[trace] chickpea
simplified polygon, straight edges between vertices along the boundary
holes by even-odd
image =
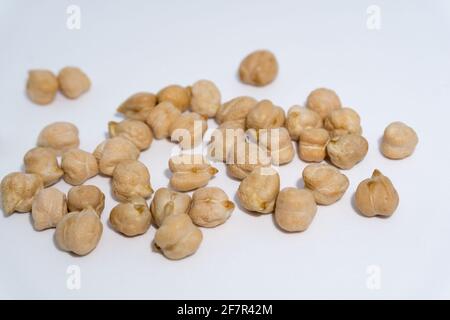
[[[262,213],[272,213],[274,209],[276,199],[280,189],[280,178],[278,173],[273,169],[269,167],[259,167],[252,171],[246,178],[241,181],[237,194],[241,204],[244,208],[250,211]]]
[[[59,181],[63,174],[63,172],[59,166],[56,154],[53,149],[37,147],[27,152],[24,157],[25,171],[26,173],[30,173],[39,174],[43,180],[45,187],[52,185]]]
[[[121,203],[112,209],[109,219],[112,227],[117,231],[127,236],[131,237],[143,234],[149,229],[152,218],[151,214],[145,199],[139,197],[135,197],[126,203]]]
[[[303,130],[308,129],[313,129],[322,128],[323,124],[322,119],[318,113],[308,108],[295,105],[291,107],[288,111],[286,122],[286,127],[288,130],[292,140],[298,140],[300,135]]]
[[[118,107],[117,111],[122,114],[126,117],[130,119],[142,121],[146,121],[151,110],[155,107],[157,100],[156,95],[146,92],[140,92],[135,94],[134,94],[128,98]]]
[[[67,205],[68,205],[69,212],[77,211],[81,211],[85,209],[92,208],[98,215],[100,217],[104,209],[105,205],[105,196],[103,192],[97,187],[92,185],[82,185],[80,186],[76,186],[71,188],[68,193]]]
[[[295,154],[295,152],[289,133],[287,129],[283,127],[279,128],[271,129],[261,129],[258,133],[258,140],[259,144],[268,150],[270,156],[272,160],[272,164],[277,165],[282,165],[291,162]]]
[[[309,129],[306,129],[301,132],[299,136],[298,149],[299,156],[301,160],[308,162],[320,162],[324,160],[326,156],[326,151],[327,145],[330,140],[328,131],[322,128],[313,128]]]
[[[264,86],[272,82],[276,78],[278,71],[278,63],[273,53],[269,51],[265,50],[258,50],[249,54],[241,63],[239,69],[239,75],[242,82],[248,84],[256,86]]]
[[[184,87],[177,85],[171,85],[166,87],[159,91],[157,95],[159,103],[167,101],[171,103],[178,109],[182,112],[187,110],[191,103],[191,88],[189,87],[184,88]]]
[[[341,108],[331,112],[325,119],[324,123],[324,127],[330,132],[331,137],[339,136],[347,134],[353,134],[362,135],[362,129],[360,123],[360,118],[357,112],[350,108]]]
[[[161,226],[156,232],[154,240],[155,247],[161,251],[168,258],[174,260],[178,260],[194,254],[197,250],[203,238],[201,230],[193,224],[190,218],[187,214],[179,214],[175,215],[171,215],[166,218]]]
[[[290,188],[285,188],[279,192],[276,202],[275,215],[275,220],[278,226],[284,230],[290,232],[298,232],[305,231],[309,226],[314,218],[317,211],[317,206],[312,193],[308,190],[289,187]]]
[[[5,214],[9,215],[15,212],[24,212],[22,213],[30,212],[32,208],[32,203],[33,199],[40,190],[43,189],[43,181],[40,175],[34,174],[26,174],[17,172],[13,172],[4,177],[1,183],[1,190],[3,209]]]
[[[247,114],[246,122],[247,128],[256,129],[266,129],[282,127],[285,121],[285,117],[284,110],[278,106],[274,106],[272,102],[268,100],[262,100],[255,105]]]
[[[211,136],[211,140],[208,145],[208,156],[212,159],[217,161],[221,161],[226,162],[228,154],[233,148],[237,141],[245,142],[245,132],[240,126],[239,122],[232,121],[228,121],[221,124],[218,128],[214,130]]]
[[[191,199],[189,195],[173,191],[167,188],[159,188],[156,192],[153,198],[150,209],[155,223],[158,227],[162,225],[164,219],[171,215],[180,214],[187,214],[189,210],[191,202]]]
[[[181,114],[181,113],[172,103],[168,102],[161,102],[154,108],[150,111],[148,116],[146,122],[151,128],[156,139],[161,139],[166,138],[170,136],[170,128],[172,124]]]
[[[79,149],[71,149],[63,154],[61,161],[61,167],[64,173],[63,177],[64,181],[72,185],[80,185],[89,179],[97,175],[99,171],[97,160],[93,154]]]
[[[55,151],[57,155],[61,155],[65,152],[73,148],[78,148],[80,143],[78,134],[79,134],[77,127],[71,123],[65,122],[56,122],[46,126],[46,127],[40,132],[37,143],[39,147],[51,148]]]
[[[34,228],[39,231],[50,228],[54,228],[67,212],[67,208],[66,197],[64,193],[55,188],[48,188],[40,191],[34,198],[32,204],[32,216],[33,220]]]
[[[361,161],[366,155],[368,151],[368,144],[367,140],[363,137],[359,135],[351,134],[347,134],[349,135],[339,136],[334,138],[328,143],[327,148],[327,152],[330,159],[333,164],[338,167],[342,169],[349,169]]]
[[[89,208],[79,212],[72,212],[65,215],[63,217],[56,226],[55,241],[60,249],[68,252],[72,252],[80,256],[86,255],[95,249],[101,237],[103,229],[103,226],[96,212],[91,208]]]
[[[250,110],[257,104],[257,100],[251,97],[245,96],[241,96],[228,101],[221,105],[216,114],[215,118],[218,124],[221,124],[228,121],[237,121],[242,122],[242,126],[245,127],[245,120]]]
[[[385,157],[392,159],[401,159],[405,158],[409,156],[414,152],[415,148],[418,143],[418,137],[416,133],[412,128],[401,122],[393,122],[385,129],[381,145],[381,151]]]
[[[140,162],[135,160],[124,160],[117,165],[113,172],[112,181],[112,192],[119,201],[129,201],[134,197],[149,198],[153,192],[150,182],[150,175],[146,166]]]
[[[58,90],[58,81],[55,75],[51,71],[45,70],[30,70],[28,73],[28,78],[26,87],[26,91],[28,96],[31,101],[37,104],[44,105],[51,103],[54,99]]]
[[[312,110],[317,112],[321,117],[323,120],[333,111],[341,108],[341,102],[337,94],[333,90],[325,88],[319,88],[312,91],[309,95],[307,99],[307,107]]]
[[[205,118],[199,114],[194,112],[187,112],[178,117],[172,124],[170,127],[171,140],[179,143],[179,146],[183,149],[188,149],[193,148],[198,145],[202,143],[203,135],[207,129],[207,123]]]
[[[393,214],[398,206],[399,202],[399,197],[397,192],[389,178],[383,175],[377,168],[373,173],[371,178],[363,180],[358,186],[356,191],[355,198],[356,207],[364,216],[371,217],[378,215],[387,217]]]
[[[229,175],[234,178],[241,180],[245,178],[254,170],[259,167],[268,167],[271,163],[271,158],[266,151],[255,143],[237,140],[232,150],[229,151],[227,159],[227,170]]]
[[[193,84],[191,90],[192,94],[191,101],[191,107],[192,111],[197,113],[203,116],[211,118],[215,116],[221,104],[221,95],[219,90],[215,84],[211,81],[207,80],[200,80]]]
[[[341,199],[349,185],[349,179],[336,168],[327,164],[312,164],[305,167],[302,174],[305,188],[311,190],[317,204],[324,205],[329,205],[334,203]]]
[[[107,139],[99,145],[93,153],[99,164],[99,171],[103,174],[108,176],[112,176],[115,168],[121,161],[128,160],[137,160],[140,154],[139,150],[133,143],[126,139],[121,137],[116,137]]]
[[[197,190],[193,193],[192,204],[189,211],[189,215],[194,223],[199,226],[206,227],[215,227],[226,222],[227,219],[229,218],[235,207],[234,203],[230,201],[225,192],[219,188],[215,187],[205,187]]]
[[[209,181],[218,171],[216,168],[212,167],[202,155],[196,154],[193,155],[189,154],[183,154],[170,158],[169,163],[169,169],[173,174],[170,179],[170,183],[173,189],[177,191],[189,191],[197,189],[206,185]]]
[[[153,140],[153,135],[151,130],[147,124],[141,121],[137,120],[124,120],[119,123],[112,121],[108,123],[109,134],[111,138],[118,136],[120,136],[130,141],[135,144],[138,149],[142,151],[149,148]]]
[[[76,99],[84,93],[88,91],[91,85],[91,82],[87,75],[80,69],[75,67],[66,67],[61,69],[58,75],[58,80],[60,89],[63,94],[68,98],[72,99]]]

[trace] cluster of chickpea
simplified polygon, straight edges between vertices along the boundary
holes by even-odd
[[[35,229],[40,230],[56,227],[55,235],[56,243],[61,249],[80,255],[86,255],[98,245],[103,229],[100,216],[104,208],[105,196],[96,186],[83,184],[98,174],[111,177],[113,195],[120,203],[112,209],[108,220],[115,230],[127,236],[137,236],[145,233],[153,223],[158,229],[153,243],[168,259],[180,259],[195,253],[203,239],[200,227],[215,227],[226,222],[236,206],[221,188],[206,186],[218,170],[210,165],[209,159],[225,162],[230,176],[241,181],[237,193],[240,204],[249,211],[259,213],[274,213],[276,222],[284,231],[297,232],[306,230],[314,218],[318,205],[330,205],[341,199],[349,185],[349,180],[339,169],[349,170],[363,159],[368,151],[368,141],[363,137],[359,114],[351,108],[343,108],[337,94],[330,89],[320,88],[310,92],[305,107],[292,106],[286,116],[284,110],[268,100],[259,101],[243,95],[222,104],[220,91],[212,81],[199,80],[190,87],[171,85],[154,94],[145,92],[133,94],[117,108],[127,118],[120,122],[110,122],[108,126],[110,137],[104,141],[91,153],[79,149],[78,129],[71,123],[59,122],[48,125],[39,134],[37,147],[27,152],[24,158],[25,173],[15,172],[4,177],[1,183],[2,202],[5,213],[31,212]],[[146,166],[138,160],[140,153],[150,147],[154,138],[174,141],[183,149],[191,149],[203,142],[208,118],[214,118],[219,125],[208,144],[207,154],[182,153],[169,159],[168,166],[172,174],[169,188],[163,187],[154,192],[150,182],[150,174]],[[372,177],[361,182],[356,191],[355,199],[358,210],[365,216],[391,216],[398,206],[399,197],[391,181],[375,169]],[[274,55],[267,51],[256,51],[245,58],[240,65],[239,74],[242,81],[252,85],[262,86],[274,81],[278,71],[278,65]],[[412,154],[419,140],[413,129],[400,122],[394,122],[385,129],[381,146],[382,154],[391,159],[402,159]],[[290,187],[280,190],[280,176],[273,167],[289,163],[296,156],[292,140],[298,144],[298,157],[304,161],[313,163],[303,169],[304,189]],[[73,186],[67,196],[52,186],[61,179]],[[29,97],[43,96],[38,92],[32,92]],[[146,201],[153,196],[150,207]],[[42,86],[34,84],[33,91]],[[331,164],[323,162],[327,157]]]

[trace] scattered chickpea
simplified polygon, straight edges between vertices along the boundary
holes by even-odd
[[[146,92],[141,92],[134,94],[128,98],[118,107],[117,111],[122,114],[129,119],[137,120],[142,121],[146,121],[150,112],[155,106],[157,102],[157,98],[154,94]]]
[[[278,226],[284,230],[290,232],[298,232],[305,231],[309,226],[314,218],[317,211],[317,206],[314,198],[311,192],[306,189],[299,189],[290,187],[282,189],[279,193],[276,201],[275,214],[275,220]]]
[[[241,63],[239,69],[239,75],[242,82],[248,84],[256,86],[264,86],[272,82],[276,77],[278,73],[278,63],[273,53],[269,51],[265,50],[258,50],[251,53],[247,56],[244,59]]]
[[[409,156],[414,152],[415,148],[418,143],[418,137],[416,133],[412,128],[401,122],[394,122],[389,125],[385,129],[381,145],[381,150],[384,156],[391,159],[401,159],[405,158]]]
[[[257,100],[251,97],[245,96],[240,96],[242,97],[237,97],[233,99],[222,104],[218,110],[215,118],[218,124],[221,124],[228,121],[237,121],[242,122],[242,127],[245,128],[245,120],[250,110],[257,104]]]
[[[339,136],[334,138],[328,143],[327,148],[327,152],[330,159],[333,164],[342,169],[350,169],[359,162],[365,157],[368,151],[368,144],[367,140],[363,137],[359,135],[351,134],[347,134],[349,135]]]
[[[120,136],[127,139],[136,145],[140,151],[145,150],[149,148],[153,140],[153,135],[151,130],[147,124],[143,122],[138,120],[124,120],[118,123],[113,121],[109,122],[108,126],[110,138]]]
[[[92,185],[82,185],[80,186],[76,186],[71,188],[68,193],[67,205],[68,205],[69,212],[77,211],[81,211],[85,209],[92,208],[98,215],[100,217],[104,209],[105,205],[105,196],[103,192],[97,187]]]
[[[33,199],[40,190],[43,189],[43,181],[40,175],[34,174],[27,174],[16,172],[9,174],[2,179],[1,186],[1,192],[3,208],[5,214],[9,215],[15,212],[21,212],[23,213],[30,212],[32,208],[32,203]]]
[[[184,87],[177,85],[171,85],[166,87],[159,91],[157,95],[158,101],[160,103],[165,101],[170,102],[178,109],[182,112],[187,110],[191,103],[191,88],[189,87],[184,88]]]
[[[306,129],[311,129],[322,128],[323,124],[322,119],[318,113],[308,108],[299,106],[292,106],[288,111],[286,122],[286,127],[288,130],[292,140],[298,140],[301,132]]]
[[[48,188],[40,191],[34,198],[32,204],[32,215],[34,227],[37,231],[44,230],[50,228],[54,228],[67,212],[67,208],[66,197],[64,193],[55,188]]]
[[[153,192],[150,182],[150,175],[146,166],[137,160],[124,160],[115,167],[112,177],[112,192],[119,201],[129,201],[134,197],[149,198]]]
[[[67,122],[56,122],[46,126],[41,132],[40,132],[37,143],[39,147],[51,148],[55,151],[57,155],[61,155],[65,152],[69,150],[74,148],[78,148],[80,143],[78,134],[79,134],[77,127],[71,123]]]
[[[199,80],[192,85],[191,91],[192,95],[191,100],[191,107],[192,111],[204,116],[211,118],[215,116],[217,112],[221,105],[221,95],[219,90],[215,84],[211,81],[207,80]]]
[[[172,103],[167,101],[168,102],[161,102],[149,112],[146,122],[151,128],[156,139],[161,139],[166,138],[170,136],[170,128],[172,124],[181,114],[181,113]]]
[[[247,114],[246,122],[247,128],[256,129],[266,129],[282,127],[285,121],[285,117],[284,110],[278,106],[274,106],[272,102],[268,100],[262,100],[255,105]]]
[[[339,136],[347,134],[353,134],[362,135],[362,128],[360,124],[360,117],[357,112],[350,108],[341,108],[331,112],[324,120],[324,128],[330,132],[331,137]]]
[[[299,136],[298,147],[299,158],[304,161],[309,162],[320,162],[324,160],[326,156],[326,151],[327,145],[330,140],[328,131],[322,128],[313,128],[309,129],[302,130]]]
[[[140,235],[145,233],[149,228],[151,224],[152,218],[151,214],[145,199],[139,197],[135,197],[126,203],[121,203],[112,209],[109,219],[112,227],[117,231],[129,237]]]
[[[258,141],[261,146],[267,149],[270,156],[272,160],[272,164],[277,165],[282,165],[291,162],[294,157],[295,152],[289,133],[287,129],[283,127],[279,128],[269,129],[263,129],[259,130],[258,135]]]
[[[39,174],[43,180],[44,186],[46,187],[54,184],[59,181],[63,174],[63,170],[59,166],[57,159],[56,153],[52,149],[48,148],[37,147],[32,149],[25,154],[24,158],[25,172],[30,173]]]
[[[243,129],[239,128],[231,128],[219,127],[213,131],[210,141],[208,145],[208,157],[216,161],[226,162],[229,151],[230,153],[237,142],[237,140],[241,141],[245,141],[245,133]],[[225,125],[232,124],[225,121]]]
[[[337,94],[333,90],[325,88],[319,88],[312,91],[309,95],[307,99],[307,107],[312,110],[317,112],[321,117],[323,120],[333,111],[341,108],[341,102]]]
[[[189,195],[173,191],[167,188],[159,188],[156,192],[153,198],[150,209],[155,223],[158,227],[162,225],[164,219],[171,215],[178,214],[187,214],[189,210],[191,202],[191,199]]]
[[[54,99],[58,90],[58,82],[57,78],[51,71],[45,70],[30,70],[28,73],[28,78],[26,87],[26,91],[28,96],[31,101],[37,104],[44,105],[51,103]]]
[[[216,168],[212,167],[202,155],[196,154],[193,155],[189,154],[183,154],[170,158],[169,163],[169,169],[173,174],[170,179],[170,183],[174,190],[179,191],[188,191],[197,189],[206,185],[209,181],[218,171]]]
[[[91,82],[87,75],[80,69],[75,67],[66,67],[61,69],[58,75],[59,86],[62,93],[68,98],[72,99],[76,99],[84,93],[88,91],[91,85]]]
[[[241,180],[245,178],[255,169],[259,167],[268,167],[271,163],[271,158],[268,154],[266,150],[262,148],[256,143],[237,140],[234,145],[232,150],[228,151],[227,162],[227,171],[230,176],[237,179]]]
[[[64,181],[72,185],[80,185],[89,179],[97,175],[99,171],[97,160],[94,155],[88,152],[78,149],[71,149],[63,154],[61,160],[61,167],[64,173],[63,177]]]
[[[207,129],[207,123],[205,118],[199,114],[194,112],[188,112],[184,113],[175,120],[170,127],[171,142],[172,141],[178,142],[180,147],[183,149],[188,149],[193,148],[198,145],[202,143],[203,135]]]

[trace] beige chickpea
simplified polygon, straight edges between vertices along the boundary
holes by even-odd
[[[44,230],[50,228],[54,228],[67,212],[67,208],[66,197],[64,193],[55,188],[48,188],[40,191],[34,198],[32,204],[32,215],[34,228],[39,231]]]
[[[397,192],[389,178],[383,175],[377,168],[373,173],[371,178],[364,180],[358,185],[355,196],[355,203],[357,208],[364,216],[371,217],[379,215],[380,216],[391,216],[397,208],[399,203],[399,196]]]
[[[57,155],[61,155],[65,152],[69,150],[74,148],[78,148],[80,143],[79,138],[79,132],[76,126],[71,123],[67,122],[56,122],[46,126],[41,132],[40,132],[37,143],[39,147],[51,148],[55,151]]]
[[[43,181],[40,175],[34,174],[27,174],[16,172],[9,174],[2,179],[1,186],[1,192],[3,209],[5,214],[9,215],[15,212],[21,212],[23,213],[30,212],[32,208],[32,203],[33,199],[40,190],[43,189]]]
[[[216,114],[215,118],[218,124],[221,124],[228,121],[235,121],[242,122],[242,127],[245,127],[245,122],[247,115],[252,108],[257,104],[257,100],[251,97],[245,96],[240,96],[226,102],[221,105]]]
[[[167,101],[171,103],[178,109],[182,112],[187,110],[191,103],[191,87],[184,87],[177,85],[169,85],[158,92],[157,97],[159,103]]]
[[[288,111],[286,122],[286,127],[288,130],[292,140],[298,140],[301,132],[306,129],[311,129],[322,128],[323,124],[322,119],[318,113],[308,108],[295,105],[291,107]]]
[[[333,90],[325,88],[319,88],[312,91],[309,95],[306,103],[308,108],[316,112],[320,115],[323,120],[333,111],[341,108],[341,102],[337,94]]]
[[[146,121],[150,112],[155,106],[157,102],[157,98],[154,94],[147,92],[139,92],[134,94],[125,100],[117,109],[118,112],[122,114],[129,119],[137,120],[142,121]]]
[[[170,136],[170,128],[172,124],[181,114],[180,110],[175,107],[172,103],[167,101],[168,102],[161,102],[149,112],[146,122],[151,128],[156,139],[161,139],[166,138]]]
[[[58,90],[58,82],[57,78],[51,71],[45,70],[30,70],[28,73],[28,78],[26,86],[26,91],[28,96],[31,101],[37,104],[44,105],[51,103],[54,99]]]
[[[256,129],[266,129],[282,127],[285,121],[285,117],[284,110],[278,106],[274,106],[272,102],[268,100],[262,100],[255,105],[247,114],[246,123],[247,128]]]
[[[350,108],[341,108],[331,112],[324,120],[324,128],[330,132],[331,137],[339,136],[347,134],[353,134],[362,135],[362,128],[360,124],[360,117],[357,112]]]
[[[267,150],[272,160],[272,164],[277,165],[282,165],[291,162],[294,157],[295,152],[289,133],[287,129],[283,127],[279,128],[269,129],[263,129],[259,130],[258,135],[258,143]]]
[[[188,214],[178,214],[176,215],[171,215],[166,218],[160,228],[156,232],[154,240],[155,247],[161,251],[168,258],[174,260],[182,259],[195,253],[199,247],[203,237],[200,229],[194,225]]]
[[[304,168],[302,175],[305,187],[306,188],[312,191],[314,197],[317,204],[324,205],[329,205],[334,203],[341,199],[349,185],[349,179],[336,168],[327,164],[311,164]]]
[[[317,206],[314,198],[312,194],[309,190],[289,187],[281,190],[278,195],[276,202],[275,213],[275,220],[278,226],[284,230],[290,232],[301,232],[306,230],[309,226],[314,218],[317,211]]]
[[[392,159],[401,159],[405,158],[409,156],[414,152],[415,148],[418,143],[418,137],[416,133],[412,128],[401,122],[394,122],[389,125],[385,129],[381,145],[381,151],[385,157]]]
[[[221,105],[221,95],[219,90],[215,84],[211,81],[207,80],[199,80],[192,85],[191,91],[192,95],[191,100],[191,107],[192,111],[209,118],[214,117]]]
[[[237,140],[232,150],[228,151],[227,162],[227,171],[230,176],[237,179],[241,180],[245,178],[255,169],[259,167],[265,167],[270,166],[271,162],[271,158],[265,149],[260,147],[258,144],[252,142],[248,142],[240,140]]]
[[[245,140],[245,134],[244,130],[240,127],[240,123],[233,121],[228,121],[223,123],[216,129],[215,129],[211,135],[211,139],[208,145],[208,157],[217,161],[226,162],[227,158],[229,152],[233,150],[234,145],[239,141],[244,142]]]
[[[111,177],[115,168],[121,161],[128,160],[137,160],[140,154],[139,150],[133,143],[126,139],[121,137],[115,137],[113,138],[107,139],[98,146],[93,153],[99,164],[99,171],[103,174]]]
[[[324,160],[326,156],[326,151],[327,145],[330,140],[328,131],[322,128],[312,128],[310,129],[306,129],[301,132],[299,136],[298,146],[298,150],[299,158],[304,161],[309,162],[320,162]]]
[[[275,204],[280,188],[280,178],[278,173],[273,169],[269,167],[259,167],[253,171],[244,179],[240,183],[237,194],[241,205],[246,209],[250,211],[262,213],[272,213],[274,209]]]
[[[60,89],[63,94],[68,98],[73,99],[77,98],[90,89],[91,82],[87,75],[80,69],[76,67],[66,67],[61,69],[58,75],[58,80]]]
[[[226,221],[231,215],[235,207],[234,203],[230,201],[226,193],[222,189],[215,187],[206,187],[196,190],[193,194],[191,207],[189,211],[189,215],[194,223],[199,226],[206,227],[215,227],[226,222]]]
[[[273,53],[267,50],[258,50],[251,53],[247,56],[244,59],[241,63],[239,69],[239,75],[242,82],[248,84],[256,86],[264,86],[272,82],[276,77],[278,73],[278,63]]]
[[[189,191],[197,189],[206,185],[212,177],[214,177],[218,170],[210,165],[204,156],[197,154],[192,155],[190,154],[184,154],[176,156],[169,159],[169,170],[173,173],[170,179],[170,183],[173,189],[177,191]]]
[[[128,202],[119,204],[112,209],[109,219],[111,226],[118,232],[130,237],[144,234],[149,228],[153,219],[145,199],[138,197],[134,197]]]
[[[72,212],[65,215],[63,217],[56,226],[55,237],[55,241],[60,249],[68,252],[72,252],[77,255],[82,256],[86,255],[94,250],[100,240],[103,230],[103,226],[96,212],[91,208],[89,208],[79,212]]]
[[[63,174],[63,170],[59,166],[56,154],[53,149],[47,148],[38,147],[32,149],[25,154],[24,158],[25,172],[30,173],[39,174],[43,180],[45,187],[52,185],[59,181]]]
[[[97,187],[92,185],[82,185],[80,186],[76,186],[71,188],[68,193],[67,203],[69,212],[77,211],[81,211],[85,209],[92,208],[100,217],[105,207],[105,196],[103,192]]]
[[[349,169],[361,161],[366,155],[368,151],[368,144],[367,140],[363,137],[359,135],[351,134],[340,136],[334,138],[328,143],[327,148],[327,153],[332,163],[336,166],[342,169]]]
[[[72,185],[80,185],[89,179],[97,175],[99,171],[97,160],[93,154],[79,149],[71,149],[63,154],[61,160],[61,167],[64,173],[63,177],[64,181]]]
[[[127,139],[136,145],[140,151],[145,150],[149,148],[153,140],[153,135],[151,130],[147,124],[143,122],[138,120],[124,120],[118,123],[113,121],[109,122],[108,127],[110,138],[120,136]]]
[[[137,160],[124,160],[117,165],[113,172],[112,181],[112,192],[119,201],[129,201],[134,197],[149,198],[153,192],[150,182],[150,174],[146,166]]]
[[[178,142],[180,147],[183,149],[188,149],[193,148],[198,145],[202,143],[203,135],[207,129],[207,123],[205,118],[201,115],[197,113],[193,112],[184,113],[175,120],[170,127],[171,141]]]
[[[191,202],[191,199],[189,195],[174,191],[167,188],[161,188],[156,191],[151,203],[150,210],[156,225],[161,226],[165,218],[171,215],[178,214],[187,214],[189,210]]]

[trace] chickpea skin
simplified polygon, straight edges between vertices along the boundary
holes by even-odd
[[[363,137],[359,135],[351,134],[347,134],[349,135],[339,136],[334,138],[328,143],[327,148],[327,152],[330,159],[333,164],[338,167],[342,169],[351,169],[355,165],[361,161],[366,155],[368,151],[368,144],[367,140]]]
[[[330,132],[331,137],[339,136],[347,134],[353,134],[362,135],[362,128],[360,124],[360,117],[357,112],[350,108],[341,108],[331,112],[325,119],[324,124],[324,128]]]
[[[194,112],[187,112],[178,117],[172,124],[170,128],[171,141],[178,142],[180,147],[183,149],[190,149],[195,147],[202,143],[203,135],[208,128],[207,123],[205,118],[199,114]]]
[[[266,150],[262,148],[256,143],[239,140],[237,140],[232,150],[229,151],[227,159],[227,171],[230,176],[237,179],[241,180],[247,177],[251,172],[257,168],[262,167],[269,167],[272,161]]]
[[[112,178],[112,188],[114,196],[120,201],[129,201],[135,197],[149,198],[153,192],[150,182],[150,174],[146,166],[140,162],[135,160],[124,160],[115,167]]]
[[[274,106],[272,102],[268,100],[262,100],[255,105],[247,114],[246,123],[247,128],[252,129],[266,129],[282,127],[285,121],[285,117],[284,110],[278,106]]]
[[[301,232],[306,230],[309,226],[314,218],[317,211],[317,206],[314,198],[310,190],[293,188],[289,188],[285,188],[279,192],[276,203],[275,216],[275,220],[278,226],[284,230],[290,232]]]
[[[63,179],[67,183],[73,185],[80,185],[89,179],[95,176],[99,173],[98,163],[94,155],[88,152],[78,149],[71,149],[63,154],[61,161],[61,167],[64,173]]]
[[[191,103],[191,88],[189,87],[184,88],[184,87],[177,85],[171,85],[164,88],[158,92],[157,96],[159,104],[166,101],[172,103],[174,107],[178,109],[182,112],[186,111],[189,107]]]
[[[90,89],[91,82],[87,75],[80,69],[76,67],[66,67],[61,69],[58,75],[58,80],[60,89],[63,94],[68,98],[73,99],[77,98]]]
[[[113,121],[109,122],[108,126],[109,134],[111,138],[118,136],[120,136],[130,141],[135,144],[137,148],[141,151],[148,149],[150,147],[153,140],[153,135],[151,130],[147,124],[141,121],[137,120],[124,120],[118,123]]]
[[[292,140],[298,140],[300,135],[303,130],[309,129],[313,129],[322,128],[323,124],[322,119],[318,113],[308,108],[295,105],[291,107],[288,111],[286,122],[286,127],[288,130]]]
[[[128,98],[118,107],[117,112],[121,113],[129,119],[137,120],[142,121],[146,121],[150,112],[155,106],[157,102],[157,98],[154,94],[147,92],[141,92],[134,94]]]
[[[385,129],[381,145],[381,151],[384,156],[390,159],[401,159],[405,158],[409,156],[414,152],[415,148],[418,143],[418,137],[416,133],[412,128],[401,122],[394,122],[389,125]]]
[[[301,132],[299,136],[298,147],[299,158],[304,161],[309,162],[320,162],[324,160],[326,156],[326,151],[328,143],[330,139],[328,131],[322,128],[313,128],[309,129],[306,129]]]
[[[191,100],[191,107],[192,111],[209,118],[214,117],[221,105],[221,95],[219,90],[215,84],[211,81],[207,80],[200,80],[192,85],[191,91],[192,95]]]
[[[154,108],[149,112],[146,122],[151,128],[156,139],[162,139],[166,138],[170,136],[170,129],[172,124],[181,114],[180,110],[175,107],[172,103],[167,101],[168,102],[161,102]]]
[[[239,69],[239,74],[240,80],[244,83],[256,86],[264,86],[272,82],[276,77],[278,73],[278,63],[273,53],[267,50],[258,50],[251,53],[247,56],[244,59],[241,63]]]
[[[39,231],[44,230],[50,228],[55,228],[58,223],[63,217],[67,212],[67,208],[66,197],[64,193],[55,188],[48,188],[40,191],[34,198],[32,204],[32,215],[34,228]]]
[[[68,193],[67,205],[68,205],[69,212],[80,211],[85,209],[92,208],[98,215],[100,217],[104,209],[105,205],[105,196],[103,192],[97,187],[92,185],[83,185],[77,186],[71,188]]]
[[[169,170],[173,173],[170,179],[170,183],[173,189],[177,191],[189,191],[197,189],[206,185],[212,177],[214,177],[218,170],[210,165],[206,159],[202,155],[198,154],[190,155],[192,154],[183,154],[170,158],[169,163]]]
[[[342,108],[341,102],[337,94],[333,90],[325,88],[319,88],[312,91],[309,95],[307,99],[307,107],[312,110],[316,112],[320,115],[323,120],[333,111]]]
[[[79,133],[77,127],[71,123],[67,122],[56,122],[46,126],[40,133],[39,135],[37,144],[39,147],[50,148],[54,150],[58,156],[69,150],[74,148],[78,148],[80,143],[79,138]]]
[[[189,195],[174,191],[167,188],[159,188],[156,192],[153,198],[150,209],[155,223],[158,227],[162,225],[164,219],[171,215],[178,214],[187,214],[189,210],[191,203],[191,198]]]
[[[51,103],[54,99],[58,90],[58,82],[57,78],[51,71],[47,70],[30,70],[28,73],[28,78],[26,87],[26,91],[28,96],[31,101],[37,104],[44,105]]]
[[[240,96],[226,102],[221,105],[218,110],[215,118],[217,123],[221,124],[228,121],[235,121],[242,122],[242,126],[244,130],[245,124],[245,120],[250,110],[257,104],[257,100],[251,97],[245,96]]]
[[[40,175],[34,174],[26,174],[17,172],[13,172],[4,177],[1,183],[1,192],[3,209],[5,214],[9,215],[15,212],[19,212],[23,213],[30,212],[32,208],[32,201],[39,191],[43,189],[43,181]]]
[[[45,187],[52,185],[59,181],[63,174],[63,170],[59,166],[56,154],[53,150],[54,149],[37,147],[32,149],[26,153],[24,157],[25,171],[26,173],[30,173],[39,174],[43,180]]]
[[[151,224],[152,217],[145,199],[139,197],[135,197],[126,203],[121,203],[112,209],[109,219],[111,225],[116,231],[125,235],[131,237],[143,234],[148,230]]]

